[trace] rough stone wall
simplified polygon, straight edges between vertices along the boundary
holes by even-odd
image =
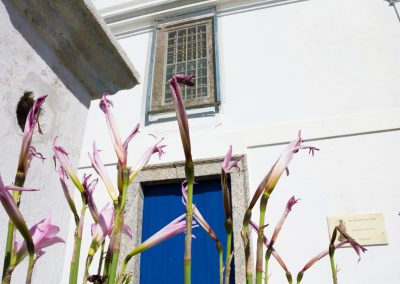
[[[83,86],[72,77],[49,49],[41,42],[30,25],[4,1],[0,1],[0,136],[0,172],[5,183],[11,184],[15,174],[22,136],[22,132],[17,122],[16,115],[16,107],[20,98],[25,91],[33,91],[36,97],[40,95],[48,95],[41,117],[42,135],[34,134],[33,145],[47,158],[43,163],[39,160],[33,160],[26,181],[26,186],[40,188],[40,192],[24,193],[22,199],[21,210],[29,226],[43,218],[50,211],[53,223],[61,227],[60,234],[66,241],[71,232],[69,228],[70,215],[68,206],[63,196],[52,159],[51,139],[55,135],[59,136],[58,142],[66,148],[73,165],[77,166],[90,98]],[[46,249],[45,255],[38,260],[33,277],[33,283],[61,283],[62,272],[65,259],[65,247],[62,243]],[[4,210],[0,207],[0,247],[4,248],[6,236],[7,220]],[[24,283],[26,268],[26,262],[18,266],[14,274],[12,283]],[[2,272],[4,249],[0,249],[0,269]]]

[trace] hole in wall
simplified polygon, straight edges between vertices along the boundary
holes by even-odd
[[[18,124],[23,132],[24,130],[25,124],[29,111],[32,107],[34,103],[34,97],[33,92],[29,91],[25,91],[23,95],[20,99],[17,106],[16,112]]]

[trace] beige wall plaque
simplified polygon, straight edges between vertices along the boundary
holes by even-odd
[[[388,245],[387,234],[385,228],[383,214],[381,213],[357,213],[347,215],[327,217],[329,235],[330,239],[335,226],[342,226],[346,231],[349,235],[362,245]],[[339,233],[336,242],[342,241],[342,237]]]

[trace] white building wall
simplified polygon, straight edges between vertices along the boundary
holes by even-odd
[[[359,264],[354,253],[347,249],[338,251],[339,278],[342,283],[394,284],[400,281],[398,266],[400,246],[399,215],[400,185],[396,173],[399,168],[400,112],[400,56],[400,25],[393,10],[384,1],[368,0],[322,0],[301,2],[265,8],[219,12],[218,19],[222,96],[221,111],[212,117],[190,119],[193,155],[195,159],[210,158],[224,155],[229,144],[233,145],[235,153],[247,154],[250,189],[252,193],[282,150],[282,144],[296,137],[297,129],[302,129],[304,138],[312,141],[306,142],[322,149],[313,158],[304,153],[297,155],[290,166],[291,176],[282,178],[271,198],[266,220],[272,226],[266,230],[269,236],[287,201],[293,195],[302,199],[289,217],[276,246],[294,276],[310,258],[328,246],[326,216],[358,212],[383,212],[389,239],[389,246],[370,247]],[[147,132],[164,138],[168,146],[161,162],[184,160],[176,121],[153,124],[143,127],[152,33],[144,31],[118,40],[145,80],[143,84],[130,91],[121,92],[114,98],[117,121],[124,138],[137,121],[143,124],[141,135],[131,143],[129,160],[132,166],[148,146],[155,141]],[[81,156],[81,168],[89,166],[87,155],[94,138],[102,150],[104,163],[114,163],[116,159],[102,113],[98,108],[98,100],[91,105]],[[305,273],[304,283],[328,283],[331,278],[327,258]],[[284,275],[272,260],[271,283],[283,283]],[[96,192],[103,197],[99,207],[108,200],[105,191],[100,185]],[[82,252],[85,257],[90,240],[86,240]],[[258,214],[254,213],[254,220],[258,220]],[[152,164],[160,162],[154,158]]]
[[[0,52],[1,56],[0,63],[0,172],[4,183],[8,185],[13,183],[15,177],[23,134],[17,122],[16,111],[19,100],[25,91],[32,91],[35,97],[48,95],[42,109],[40,120],[43,136],[37,133],[33,135],[32,145],[47,158],[43,162],[38,159],[33,159],[25,181],[25,187],[41,189],[40,191],[23,193],[20,209],[29,228],[44,218],[51,212],[51,222],[61,228],[58,235],[67,240],[69,232],[69,216],[65,212],[70,211],[64,199],[57,174],[54,169],[52,158],[53,152],[51,147],[52,139],[55,135],[59,135],[58,142],[68,149],[70,159],[74,166],[78,164],[81,144],[87,114],[90,101],[90,97],[87,91],[77,79],[71,75],[67,75],[62,78],[52,70],[64,68],[53,54],[53,50],[47,46],[30,25],[10,8],[10,4],[3,1],[0,4]],[[32,283],[60,283],[66,246],[62,244],[57,244],[46,249],[45,255],[39,259],[35,265]],[[0,206],[0,226],[1,230],[0,239],[0,269],[2,272],[7,234],[8,217],[2,206]],[[27,264],[27,260],[16,267],[12,279],[13,284],[25,283]],[[30,36],[33,41],[29,42],[21,33],[21,30]],[[41,55],[47,55],[51,60],[45,61]],[[17,232],[17,241],[23,240],[22,236]]]

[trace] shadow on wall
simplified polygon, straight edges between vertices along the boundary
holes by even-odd
[[[20,11],[14,6],[16,5],[9,0],[2,0],[3,3],[7,10],[10,20],[14,27],[24,38],[29,44],[46,63],[60,79],[70,91],[85,107],[89,108],[90,104],[90,98],[89,94],[82,94],[82,83],[78,81],[76,77],[69,71],[56,55],[54,50],[47,45],[41,38],[37,31],[34,29],[33,25],[39,25],[39,23],[29,19],[29,15],[21,15]]]

